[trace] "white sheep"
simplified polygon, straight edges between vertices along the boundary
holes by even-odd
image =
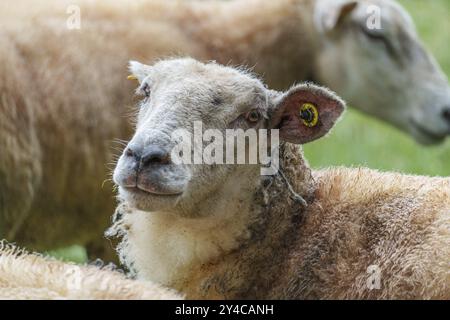
[[[258,80],[245,72],[213,63],[203,64],[192,59],[174,59],[148,66],[133,62],[130,70],[140,82],[139,93],[145,96],[139,107],[135,134],[126,147],[114,172],[114,181],[119,187],[120,205],[117,210],[116,222],[107,234],[117,234],[123,238],[118,248],[122,261],[141,279],[151,280],[176,289],[191,298],[264,299],[269,298],[310,299],[450,299],[450,179],[403,175],[360,168],[333,168],[316,171],[310,169],[304,159],[299,145],[319,138],[328,132],[343,111],[343,101],[326,89],[310,84],[295,86],[283,93],[269,90]],[[277,129],[281,142],[279,149],[279,169],[273,176],[261,176],[259,164],[190,164],[186,161],[175,165],[177,141],[171,134],[179,128],[192,133],[196,121],[201,121],[204,129],[215,129],[222,133],[227,129]]]
[[[84,266],[63,262],[37,254],[32,254],[11,245],[0,243],[0,299],[150,299],[154,300],[158,299],[171,300],[182,298],[172,290],[159,286],[147,281],[128,280],[123,274],[108,268],[100,268],[96,266]]]
[[[448,82],[433,58],[423,48],[408,15],[394,1],[268,0],[228,1],[113,1],[61,0],[45,1],[17,0],[12,4],[6,1],[0,3],[0,237],[35,250],[44,250],[76,243],[87,246],[90,257],[114,258],[109,243],[99,236],[109,223],[110,212],[114,210],[113,196],[108,178],[107,164],[114,162],[111,141],[115,138],[127,139],[132,130],[125,116],[131,85],[123,83],[126,62],[130,57],[153,61],[163,56],[183,53],[202,59],[253,66],[273,88],[284,89],[293,82],[312,78],[336,90],[354,106],[393,124],[425,143],[442,142],[449,130],[448,113],[444,107],[450,105]],[[370,3],[382,7],[381,30],[366,30],[365,14]],[[76,29],[77,10],[66,12],[77,4],[80,9],[79,29]],[[425,87],[419,79],[427,79]]]

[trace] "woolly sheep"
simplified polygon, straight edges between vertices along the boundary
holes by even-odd
[[[344,109],[343,101],[326,89],[310,84],[295,86],[283,93],[269,90],[257,79],[245,72],[213,63],[204,64],[188,58],[163,61],[151,66],[132,62],[131,71],[140,81],[139,93],[146,95],[139,107],[135,134],[125,149],[114,172],[114,181],[118,185],[120,204],[112,227],[107,235],[118,235],[123,239],[118,248],[122,262],[141,279],[151,280],[186,294],[187,298],[266,299],[450,299],[450,179],[385,173],[363,168],[333,168],[316,171],[310,169],[303,157],[300,145],[323,136],[331,128]],[[279,129],[279,169],[275,175],[262,176],[258,164],[175,164],[173,160],[176,138],[171,139],[171,133],[180,128],[192,133],[195,121],[201,121],[204,129],[274,129]],[[303,114],[303,107],[312,104],[316,109],[316,119]]]
[[[447,80],[431,56],[423,50],[408,15],[392,1],[355,1],[267,0],[209,2],[183,1],[97,2],[87,1],[46,1],[16,0],[12,6],[8,1],[0,3],[0,236],[35,250],[44,250],[76,243],[87,246],[90,257],[114,258],[109,242],[102,240],[99,236],[106,227],[114,205],[109,181],[107,164],[113,162],[111,143],[112,138],[127,139],[132,130],[122,110],[129,100],[131,84],[123,84],[125,62],[131,57],[152,61],[164,55],[184,53],[203,59],[214,59],[224,63],[245,63],[264,76],[273,88],[284,89],[295,81],[313,78],[335,89],[353,105],[392,123],[426,144],[441,142],[449,129],[445,122],[444,106],[449,105]],[[369,30],[362,30],[367,5],[374,3],[382,7],[382,40],[372,38]],[[70,5],[80,6],[80,30],[67,28],[76,17],[66,12]],[[382,45],[383,41],[390,43],[398,54],[392,54]],[[417,80],[418,76],[427,79],[427,87]]]
[[[170,290],[146,281],[139,281],[127,279],[122,273],[94,266],[82,266],[63,262],[37,254],[32,254],[11,245],[0,243],[0,299],[150,299],[154,300],[158,299],[168,300],[181,299],[181,296]]]

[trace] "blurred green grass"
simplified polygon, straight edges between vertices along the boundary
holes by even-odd
[[[382,170],[398,171],[406,173],[430,175],[450,176],[450,138],[442,145],[430,147],[425,147],[417,144],[409,137],[392,127],[352,109],[348,110],[333,132],[328,137],[309,144],[304,147],[306,157],[314,168],[340,165],[349,166],[365,166]],[[411,14],[416,24],[418,31],[429,50],[434,54],[447,75],[450,75],[450,0],[402,0],[400,2]]]
[[[398,171],[406,173],[432,175],[450,176],[450,139],[443,145],[432,147],[420,146],[409,137],[388,125],[354,110],[349,110],[333,132],[325,138],[309,144],[305,145],[305,155],[314,168],[340,165],[351,166],[365,166],[382,170]],[[401,0],[400,2],[412,15],[422,39],[435,56],[446,73],[450,76],[450,0]],[[48,252],[48,254],[64,260],[82,263],[88,261],[85,249],[79,245],[57,250]]]
[[[72,246],[45,252],[47,255],[55,257],[63,261],[69,261],[77,263],[84,263],[88,261],[87,253],[84,247],[78,245],[74,245]]]

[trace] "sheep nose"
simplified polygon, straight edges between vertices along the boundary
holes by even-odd
[[[137,145],[133,145],[129,144],[123,154],[132,161],[135,170],[142,170],[147,168],[152,165],[165,165],[171,163],[170,154],[168,151],[161,147],[156,145],[150,145],[144,148],[140,147]]]
[[[442,116],[450,125],[450,107],[447,107],[447,108],[443,110],[442,115]]]
[[[164,165],[170,163],[170,156],[169,152],[161,147],[154,145],[152,145],[145,148],[143,153],[140,159],[140,168],[143,169],[151,165],[156,164]]]

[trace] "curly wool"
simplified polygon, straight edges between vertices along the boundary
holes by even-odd
[[[3,242],[0,245],[0,299],[150,299],[154,300],[165,299],[181,299],[181,296],[173,291],[147,281],[129,280],[125,275],[108,267],[99,268],[95,266],[85,265],[81,266],[76,264],[63,262],[34,253],[30,253]]]

